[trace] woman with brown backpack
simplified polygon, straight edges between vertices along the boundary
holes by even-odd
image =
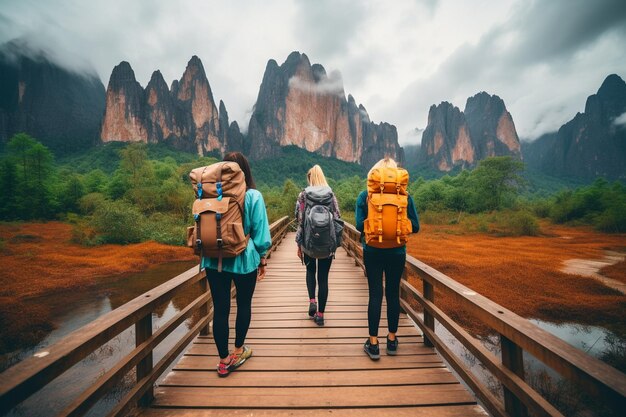
[[[340,219],[340,214],[337,199],[328,184],[320,165],[315,165],[308,171],[307,176],[308,187],[300,193],[296,201],[295,214],[298,224],[296,239],[298,246],[297,255],[306,266],[306,281],[309,299],[309,306],[308,313],[317,325],[323,326],[325,308],[328,297],[328,276],[336,248],[340,245],[343,223]],[[316,284],[318,284],[318,304],[315,296]]]
[[[193,170],[190,175],[198,198],[194,203],[193,211],[196,222],[194,237],[198,252],[202,255],[201,268],[205,269],[214,307],[213,333],[220,360],[217,366],[217,375],[224,377],[244,363],[252,354],[252,350],[244,344],[251,319],[251,303],[256,283],[264,278],[266,262],[265,255],[271,245],[271,238],[265,204],[261,193],[255,189],[255,185],[247,159],[240,152],[231,152],[224,156],[223,162]],[[237,311],[235,327],[235,341],[233,353],[229,353],[229,317],[231,301],[231,284],[233,280],[236,288]]]
[[[406,245],[410,234],[419,232],[419,221],[413,200],[407,191],[408,179],[408,171],[398,167],[394,159],[386,158],[377,162],[368,173],[367,190],[360,193],[357,199],[355,216],[357,230],[362,231],[363,256],[369,289],[368,318],[369,337],[364,344],[364,351],[373,361],[380,358],[378,339],[378,331],[381,313],[383,289],[383,273],[385,277],[385,296],[387,303],[388,336],[386,354],[396,356],[398,347],[397,333],[400,310],[400,281],[405,267],[406,253]]]

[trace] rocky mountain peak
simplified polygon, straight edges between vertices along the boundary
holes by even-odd
[[[591,95],[587,99],[584,113],[578,113],[555,133],[548,134],[525,146],[525,152],[530,158],[529,165],[543,172],[551,175],[576,177],[589,179],[601,176],[608,178],[626,178],[624,167],[626,159],[626,130],[615,121],[626,112],[626,83],[617,74],[611,74],[604,81],[596,94]]]
[[[464,112],[466,116],[474,113],[475,112],[482,115],[495,114],[500,114],[504,111],[506,111],[506,107],[503,100],[496,95],[491,95],[483,91],[467,99],[467,100]]]
[[[612,74],[608,76],[603,82],[597,93],[598,96],[605,99],[608,99],[616,97],[622,98],[626,96],[626,83],[618,74]]]
[[[148,99],[150,103],[160,98],[169,97],[169,90],[167,84],[164,79],[160,71],[156,70],[158,71],[154,71],[148,84],[146,88],[146,92],[149,97]],[[155,103],[151,103],[152,105]]]
[[[295,145],[307,150],[347,161],[364,163],[375,157],[365,156],[365,153],[382,157],[386,153],[398,158],[400,148],[397,142],[397,132],[387,127],[369,126],[370,121],[364,108],[357,110],[356,101],[350,96],[346,99],[340,74],[336,72],[327,73],[321,64],[311,64],[306,54],[295,51],[290,54],[282,65],[278,66],[275,60],[269,60],[263,78],[248,130],[251,149],[255,149],[255,158],[264,158],[275,155],[282,146]]]
[[[115,91],[119,91],[121,89],[135,84],[141,88],[140,84],[136,81],[135,74],[130,64],[126,61],[121,61],[118,65],[114,67],[109,81],[109,88]]]
[[[419,162],[428,164],[441,171],[449,171],[457,166],[465,167],[473,165],[476,160],[476,149],[470,138],[469,131],[465,116],[460,109],[447,101],[443,101],[438,105],[432,105],[429,110],[428,119],[428,124],[422,135],[421,151],[419,155]],[[486,100],[482,96],[476,100]]]
[[[6,141],[16,133],[23,132],[30,134],[55,151],[68,152],[86,148],[97,143],[99,130],[105,103],[105,89],[99,78],[92,71],[79,72],[65,68],[48,58],[46,54],[33,48],[23,38],[0,45],[0,142]]]
[[[423,133],[419,157],[420,162],[442,171],[449,171],[456,167],[468,167],[473,166],[479,161],[487,157],[509,155],[521,159],[520,142],[511,115],[507,110],[503,100],[496,95],[491,95],[483,91],[467,99],[465,108],[463,112],[451,103],[445,101],[430,107],[427,126]]]
[[[129,62],[123,62],[114,68],[107,92],[106,110],[101,132],[101,140],[106,141],[122,141],[167,142],[182,150],[194,151],[201,155],[213,151],[224,152],[228,127],[228,116],[225,105],[221,101],[219,110],[214,101],[210,86],[200,59],[194,55],[188,62],[185,70],[180,80],[174,80],[169,90],[160,70],[154,71],[145,91],[136,80]],[[220,129],[220,111],[223,115],[224,128]]]

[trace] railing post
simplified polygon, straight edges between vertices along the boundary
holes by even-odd
[[[515,343],[503,335],[500,336],[502,361],[503,365],[512,371],[523,380],[525,379],[524,373],[523,350]],[[527,408],[513,393],[504,386],[503,386],[505,410],[511,417],[527,417],[528,415]]]
[[[201,318],[207,316],[209,312],[209,301],[206,303],[201,305],[199,309],[200,316]],[[201,291],[203,294],[209,291],[208,286],[208,281],[206,277],[200,280],[200,285]],[[200,330],[200,336],[206,336],[210,334],[210,326],[208,322],[207,325]]]
[[[138,321],[135,325],[136,342],[136,346],[138,346],[152,336],[152,313],[149,313]],[[153,352],[151,351],[136,365],[137,382],[138,382],[151,373],[153,368]],[[145,407],[149,405],[154,400],[154,391],[153,387],[150,387],[139,401],[139,405]]]
[[[423,284],[423,294],[425,299],[433,303],[434,303],[434,288],[432,284],[422,278]],[[435,328],[434,316],[424,309],[423,316],[424,314],[424,325],[434,332]],[[424,334],[424,342],[425,346],[429,347],[433,347],[435,345]]]

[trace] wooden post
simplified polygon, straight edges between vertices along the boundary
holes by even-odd
[[[200,306],[199,310],[201,318],[207,316],[209,312],[209,301],[206,303]],[[200,280],[200,286],[202,294],[203,294],[209,291],[207,278],[206,277]],[[200,336],[206,336],[210,334],[210,326],[208,322],[205,327],[200,330]]]
[[[430,283],[423,279],[423,294],[425,299],[433,303],[434,303],[434,287]],[[424,324],[430,329],[434,332],[435,330],[435,325],[434,318],[425,308],[423,313],[424,317]],[[434,345],[431,340],[429,340],[424,334],[424,342],[425,346],[429,347],[433,347]]]
[[[503,365],[512,371],[523,380],[525,380],[524,372],[523,351],[519,346],[505,336],[500,335],[502,361]],[[528,417],[528,412],[526,406],[509,390],[503,385],[505,409],[508,414],[513,417]]]
[[[152,313],[149,313],[142,318],[135,324],[136,342],[136,346],[138,346],[152,336]],[[151,350],[147,356],[138,363],[136,367],[137,381],[139,384],[139,381],[150,374],[153,368],[153,353]],[[150,387],[139,401],[139,405],[143,407],[150,405],[154,398],[154,391],[153,387]]]
[[[400,285],[400,293],[399,295],[401,300],[403,299],[407,301],[408,303],[408,297],[406,296],[407,292],[403,289],[402,285]],[[407,273],[406,266],[401,277],[401,283],[404,279],[405,282],[407,279]],[[400,311],[402,314],[406,314],[406,310],[402,307],[402,303],[400,306]],[[403,297],[404,294],[404,299]]]

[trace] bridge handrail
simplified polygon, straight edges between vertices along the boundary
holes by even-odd
[[[518,315],[457,282],[453,279],[407,254],[406,269],[415,273],[422,279],[423,289],[421,293],[408,282],[406,272],[401,283],[402,292],[401,306],[423,331],[425,344],[435,347],[494,416],[526,416],[528,409],[541,416],[563,416],[560,412],[529,385],[525,382],[523,356],[523,349],[563,376],[582,386],[592,395],[610,403],[611,408],[617,410],[626,408],[626,375],[614,368],[576,348]],[[501,361],[436,305],[435,289],[454,298],[471,314],[499,334],[502,357]],[[503,386],[504,404],[485,387],[435,333],[435,318],[441,324],[490,371]],[[349,255],[355,257],[355,264],[363,266],[360,233],[353,225],[346,223],[342,243]],[[423,319],[414,308],[414,302],[418,302],[423,308]]]
[[[45,349],[47,353],[44,357],[30,357],[5,370],[0,376],[0,410],[9,410],[17,405],[129,327],[135,324],[136,347],[90,386],[59,414],[65,416],[84,415],[112,387],[124,378],[127,373],[135,367],[137,371],[137,382],[112,411],[109,415],[122,415],[138,401],[145,405],[153,399],[153,384],[199,332],[205,335],[209,333],[209,324],[213,314],[210,304],[210,295],[204,271],[200,272],[196,266],[156,287],[71,333]],[[199,284],[203,293],[194,300],[153,334],[152,313],[160,306],[170,301],[173,297],[194,284]],[[197,310],[200,314],[200,319],[157,364],[153,366],[153,349]],[[279,244],[292,222],[285,216],[270,225],[273,249]]]

